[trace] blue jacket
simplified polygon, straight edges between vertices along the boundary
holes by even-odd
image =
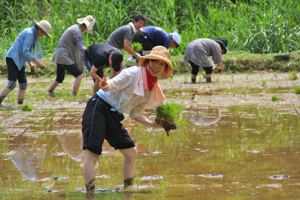
[[[167,32],[162,29],[158,27],[152,26],[147,26],[143,28],[147,36],[151,41],[154,46],[156,46],[160,45],[166,47],[168,49],[170,45],[170,38]]]
[[[27,61],[31,62],[36,59],[31,53],[34,48],[35,44],[35,42],[37,39],[36,27],[34,25],[33,27],[24,29],[18,36],[6,55],[6,57],[12,58],[17,66],[20,71]]]

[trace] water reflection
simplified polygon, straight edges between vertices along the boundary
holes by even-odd
[[[194,108],[188,108],[190,109],[186,109],[185,112],[190,122],[198,126],[211,126],[215,124],[221,119],[220,112],[218,108],[197,109]]]
[[[10,158],[24,178],[28,180],[34,181],[39,180],[46,180],[50,179],[51,172],[44,172],[43,169],[46,153],[46,145],[45,141],[39,142],[37,138],[26,137],[21,134],[21,135],[14,137],[9,138],[9,145],[8,149],[9,153],[8,153]]]

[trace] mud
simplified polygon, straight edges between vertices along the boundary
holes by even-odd
[[[122,191],[123,181],[121,170],[124,157],[105,142],[103,148],[103,153],[96,167],[95,199],[217,199],[221,197],[225,199],[298,199],[300,195],[300,180],[299,171],[300,151],[299,147],[300,135],[300,96],[294,93],[294,86],[300,86],[300,80],[289,80],[290,73],[261,73],[257,74],[213,74],[213,83],[206,83],[202,78],[201,83],[191,84],[188,75],[174,76],[173,80],[159,80],[168,102],[181,104],[183,108],[181,120],[169,138],[163,129],[153,129],[137,123],[125,115],[124,125],[135,142],[138,152],[136,163],[136,173],[130,193]],[[83,81],[77,97],[72,96],[73,77],[67,76],[65,82],[56,89],[55,96],[49,97],[46,92],[54,77],[48,78],[35,78],[28,76],[28,89],[23,103],[33,106],[33,111],[23,112],[17,104],[17,90],[12,91],[0,108],[0,153],[1,157],[0,184],[0,195],[6,199],[87,199],[82,173],[82,161],[85,154],[82,150],[81,119],[86,103],[92,95],[93,80],[88,77]],[[155,108],[145,110],[145,115],[151,120],[155,121]],[[0,81],[1,89],[8,83],[4,75]],[[281,101],[272,101],[272,96],[281,97]],[[262,85],[263,79],[267,85]]]

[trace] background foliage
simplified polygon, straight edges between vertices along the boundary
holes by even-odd
[[[53,28],[51,32],[52,39],[42,38],[42,47],[46,57],[51,57],[62,34],[68,27],[76,23],[76,19],[84,17],[90,14],[94,16],[96,20],[93,35],[84,34],[85,46],[88,46],[94,43],[106,42],[110,34],[117,28],[130,22],[135,14],[140,13],[144,14],[148,20],[145,25],[154,25],[162,28],[169,32],[176,30],[179,32],[182,38],[182,45],[178,48],[173,50],[172,55],[183,54],[188,43],[198,38],[207,38],[216,39],[219,37],[225,37],[229,40],[228,50],[236,50],[249,51],[253,53],[273,53],[294,51],[299,49],[299,44],[298,40],[300,31],[300,18],[299,1],[271,0],[243,0],[239,1],[221,0],[191,0],[189,1],[183,0],[69,0],[0,0],[0,6],[2,11],[0,14],[1,25],[0,40],[1,47],[0,52],[1,57],[3,58],[17,36],[23,29],[34,25],[33,20],[39,20],[46,19],[52,24]]]

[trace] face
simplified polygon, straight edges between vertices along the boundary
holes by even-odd
[[[149,65],[148,63],[147,68],[150,74],[154,77],[158,78],[162,77],[162,75],[166,67],[166,63],[164,61],[158,60],[149,60]]]
[[[140,20],[136,22],[134,19],[133,23],[136,29],[139,30],[142,28],[145,22],[146,21]]]
[[[45,35],[43,31],[40,29],[38,29],[37,32],[37,36],[41,37]]]
[[[175,40],[171,39],[169,48],[171,48],[178,47],[177,42],[176,44]]]

